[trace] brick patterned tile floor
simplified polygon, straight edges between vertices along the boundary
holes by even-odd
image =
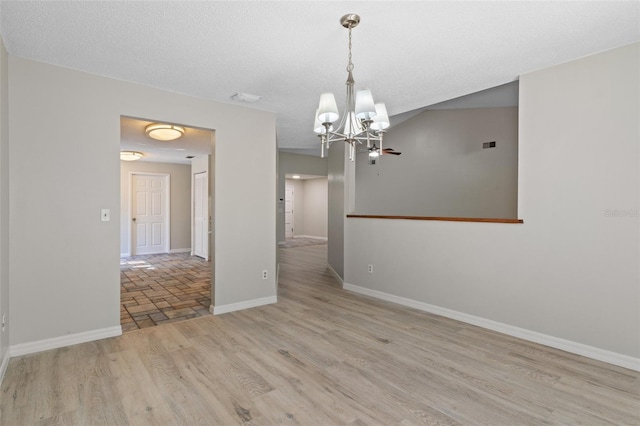
[[[121,258],[120,264],[121,274],[121,325],[124,332],[205,315],[209,314],[211,287],[211,263],[188,253],[145,255]]]

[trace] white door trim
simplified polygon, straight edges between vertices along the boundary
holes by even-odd
[[[132,218],[132,199],[134,191],[133,185],[134,175],[153,176],[158,176],[166,178],[165,210],[166,212],[164,225],[167,233],[163,249],[166,253],[170,253],[170,236],[171,232],[170,225],[170,205],[171,207],[170,198],[170,173],[159,173],[136,171],[129,171],[129,179],[128,186],[129,194],[127,198],[126,219],[128,224],[127,228],[128,232],[129,255],[135,255],[135,251],[132,243],[133,241]]]
[[[294,238],[295,236],[294,206],[295,194],[295,185],[291,183],[285,182],[285,198],[284,202],[285,216],[285,239],[290,238]],[[290,204],[291,213],[287,212],[287,205],[288,201]],[[289,225],[287,222],[287,215],[289,214]],[[290,191],[290,200],[287,195]]]
[[[210,241],[210,221],[211,213],[209,199],[209,175],[208,171],[201,171],[196,173],[192,173],[192,245],[191,254],[209,260]],[[196,192],[197,184],[198,179],[204,177],[204,200],[200,200],[203,206],[206,211],[204,217],[204,225],[200,237],[202,238],[203,246],[203,252],[199,253],[196,253],[197,248],[196,239],[196,229],[197,231],[196,217],[197,211],[196,206],[198,195]]]

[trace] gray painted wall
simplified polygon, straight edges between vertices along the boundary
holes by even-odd
[[[328,216],[328,182],[327,178],[317,178],[315,179],[309,179],[304,181],[304,194],[305,194],[303,206],[304,216],[304,227],[303,234],[307,236],[314,237],[327,238]]]
[[[168,173],[170,176],[170,250],[191,249],[191,218],[192,214],[191,203],[191,165],[154,162],[133,161],[133,162],[121,161],[120,184],[121,235],[120,242],[120,254],[129,254],[131,246],[131,172]]]
[[[346,283],[406,298],[440,308],[493,321],[570,342],[580,349],[583,345],[638,365],[640,354],[640,272],[638,267],[640,226],[637,212],[640,206],[639,143],[640,43],[631,45],[521,76],[520,82],[519,155],[519,214],[524,221],[522,225],[504,224],[393,220],[348,219],[345,231]],[[367,264],[374,264],[374,274],[367,274]]]
[[[3,373],[3,362],[8,355],[10,331],[9,324],[11,320],[10,312],[9,287],[9,206],[9,140],[8,133],[9,129],[8,122],[8,60],[7,51],[1,38],[0,41],[0,319],[5,314],[6,324],[5,330],[0,332],[0,380]]]
[[[276,162],[275,118],[272,113],[212,102],[10,56],[9,61],[10,222],[12,231],[10,238],[11,345],[119,327],[120,143],[120,115],[166,121],[215,130],[215,307],[276,296],[275,274]],[[100,222],[101,208],[111,208],[111,222]],[[262,270],[269,270],[269,280],[262,280]]]
[[[362,214],[490,218],[517,218],[518,109],[514,107],[508,108],[491,108],[428,110],[391,129],[385,137],[384,145],[403,153],[399,156],[386,155],[379,158],[376,165],[368,165],[368,154],[357,155],[355,211]],[[496,148],[482,149],[482,143],[496,141]]]
[[[328,265],[344,280],[344,264],[345,260],[344,249],[344,232],[346,207],[345,170],[346,152],[344,143],[334,143],[329,150],[328,161],[328,252]]]

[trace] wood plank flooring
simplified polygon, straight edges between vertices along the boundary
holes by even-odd
[[[122,336],[11,359],[0,393],[1,425],[230,425],[237,424],[258,425],[284,424],[299,425],[537,425],[541,424],[584,425],[640,425],[640,373],[581,357],[444,318],[346,292],[339,289],[326,269],[326,245],[280,249],[281,268],[278,304],[216,316],[210,316],[133,331]]]

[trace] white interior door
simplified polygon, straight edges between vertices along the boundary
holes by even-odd
[[[285,186],[285,238],[292,238],[294,235],[293,231],[294,223],[293,208],[294,186],[287,184]]]
[[[208,172],[194,174],[194,245],[193,254],[208,260],[209,242],[209,230],[208,185]]]
[[[169,252],[169,175],[157,175],[133,174],[132,179],[132,255],[165,253]]]

